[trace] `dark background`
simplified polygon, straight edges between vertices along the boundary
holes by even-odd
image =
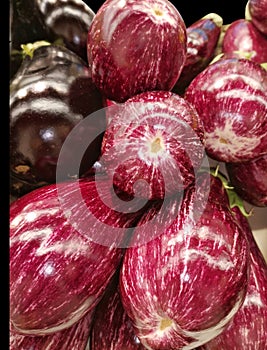
[[[187,27],[200,18],[208,14],[208,13],[215,12],[223,18],[223,24],[228,24],[235,20],[245,17],[245,7],[247,3],[247,0],[231,0],[233,1],[225,0],[226,1],[221,0],[205,1],[188,0],[174,1],[175,0],[171,1],[178,10],[183,18]],[[104,1],[84,0],[84,1],[94,12],[98,12],[97,11]]]

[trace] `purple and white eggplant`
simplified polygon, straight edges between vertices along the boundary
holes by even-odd
[[[179,78],[172,90],[180,95],[184,94],[186,88],[193,79],[199,73],[207,66],[214,57],[220,35],[223,22],[222,17],[215,13],[210,13],[192,24],[186,29],[187,33],[187,47],[186,60]]]
[[[103,138],[101,159],[105,164],[107,173],[112,177],[115,185],[123,191],[131,195],[138,191],[137,195],[152,199],[161,199],[185,188],[195,179],[195,173],[200,167],[204,158],[205,150],[202,142],[203,136],[203,128],[197,113],[193,106],[180,96],[168,91],[148,91],[139,94],[114,107],[114,112],[109,115],[108,126]]]
[[[84,180],[48,185],[31,192],[16,200],[10,205],[10,320],[16,331],[26,335],[45,335],[68,328],[78,321],[98,303],[109,281],[117,269],[122,257],[123,249],[118,247],[127,232],[127,228],[131,227],[136,219],[136,214],[121,214],[104,203],[112,203],[113,196],[110,190],[110,184],[106,180]]]
[[[250,59],[256,62],[261,63],[267,62],[267,37],[260,32],[255,26],[252,22],[246,19],[238,19],[233,22],[228,26],[223,38],[222,45],[222,53],[223,53],[237,57],[241,57]]]
[[[125,0],[121,1],[113,0],[106,0],[97,12],[88,31],[88,63],[92,68],[92,79],[101,92],[108,98],[118,102],[122,102],[136,94],[149,90],[171,90],[180,75],[186,56],[186,26],[177,8],[167,0]]]
[[[128,316],[122,304],[118,284],[118,278],[119,274],[116,274],[107,289],[103,297],[97,306],[94,316],[90,337],[90,350],[125,350],[123,349],[132,350],[145,350],[145,349],[135,334],[132,324],[132,322]]]
[[[204,126],[204,141],[207,154],[213,159],[224,162],[234,162],[247,161],[263,155],[267,153],[267,125],[266,121],[267,111],[267,71],[259,64],[250,60],[238,58],[222,58],[209,65],[191,82],[185,93],[185,99],[195,107]]]
[[[201,347],[202,350],[215,350],[219,349],[244,350],[263,350],[267,348],[267,337],[266,333],[267,317],[267,267],[266,262],[255,240],[248,221],[240,212],[237,208],[233,208],[240,221],[240,224],[245,231],[250,247],[250,273],[248,283],[248,288],[244,302],[240,309],[236,314],[227,327],[220,335]]]
[[[256,26],[259,31],[265,35],[267,35],[267,1],[265,0],[250,0],[247,2],[245,15],[246,19],[251,20],[254,25]]]
[[[87,345],[90,333],[92,322],[93,314],[95,310],[93,308],[77,322],[68,328],[64,329],[64,330],[47,335],[39,336],[34,336],[24,335],[17,333],[11,327],[10,334],[10,340],[9,344],[10,346],[9,350],[16,350],[20,349],[27,350],[31,349],[38,350],[71,350],[85,350]]]
[[[125,309],[132,321],[136,334],[143,345],[149,349],[192,349],[209,341],[222,332],[240,308],[244,300],[247,288],[248,270],[248,243],[245,235],[229,206],[227,197],[222,190],[222,182],[217,178],[211,176],[210,192],[206,205],[202,203],[207,189],[205,185],[209,178],[205,174],[198,178],[200,187],[189,186],[185,191],[179,202],[178,197],[170,203],[170,208],[156,221],[165,223],[164,215],[168,215],[172,211],[176,213],[176,218],[170,225],[163,228],[161,235],[143,245],[137,245],[140,235],[132,236],[136,246],[128,248],[124,256],[120,276],[120,285],[121,299]],[[139,222],[140,228],[151,219],[149,211]],[[146,224],[144,234],[150,235],[150,226]]]
[[[236,163],[226,163],[226,169],[231,183],[236,191],[242,199],[255,206],[259,207],[263,207],[267,206],[267,153],[266,155],[256,158],[246,162]]]

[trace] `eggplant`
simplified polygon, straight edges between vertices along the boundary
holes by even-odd
[[[234,208],[233,210],[246,234],[249,243],[250,269],[250,273],[248,283],[248,287],[245,299],[243,304],[224,331],[220,335],[201,347],[201,350],[215,350],[219,349],[224,350],[263,350],[267,348],[267,337],[266,333],[267,317],[267,264],[254,238],[248,219],[240,212],[238,208]]]
[[[222,17],[215,13],[211,13],[201,18],[186,28],[187,36],[187,45],[186,60],[179,78],[173,87],[172,91],[180,95],[184,95],[186,88],[193,79],[195,77],[205,68],[206,68],[211,61],[215,57],[215,52],[221,32],[223,21]]]
[[[16,332],[26,335],[46,335],[66,329],[78,321],[97,304],[102,296],[109,281],[118,268],[124,252],[123,245],[125,239],[137,219],[138,211],[124,214],[112,209],[112,201],[113,195],[109,182],[102,178],[97,180],[93,177],[77,181],[73,180],[49,185],[36,189],[12,202],[10,208],[10,320]]]
[[[240,226],[231,209],[220,178],[204,173],[198,177],[196,186],[190,185],[179,199],[176,195],[169,203],[162,214],[156,213],[156,217],[148,211],[137,224],[138,230],[133,232],[132,243],[125,253],[120,271],[120,290],[122,303],[128,315],[132,321],[135,332],[143,345],[149,349],[192,349],[205,343],[219,335],[227,326],[232,318],[242,306],[246,294],[249,271],[249,249],[247,239],[243,230]],[[161,230],[156,237],[143,243],[142,236],[153,237],[154,226],[150,223],[152,218],[161,226]],[[172,214],[174,218],[170,224],[168,219]]]
[[[77,322],[76,322],[71,326],[61,331],[53,333],[49,335],[43,336],[29,336],[20,334],[15,331],[11,326],[10,333],[10,340],[9,344],[10,346],[9,350],[17,350],[19,349],[28,350],[32,349],[37,350],[70,350],[85,350],[89,338],[93,315],[95,310],[93,309],[85,315]]]
[[[257,207],[267,207],[267,154],[246,162],[234,163],[226,163],[226,170],[231,183],[234,187],[235,191],[238,193],[241,198],[250,204]]]

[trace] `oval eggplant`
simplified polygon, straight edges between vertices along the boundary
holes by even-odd
[[[128,248],[124,256],[120,273],[120,290],[122,303],[133,324],[137,336],[145,347],[156,349],[192,349],[205,343],[222,332],[243,304],[247,288],[248,272],[248,243],[245,235],[229,206],[227,197],[222,190],[221,179],[204,175],[199,180],[199,188],[188,186],[178,204],[177,197],[170,202],[170,206],[157,221],[163,225],[161,234],[147,243],[138,245],[140,235],[133,235],[134,246]],[[177,215],[171,224],[167,225],[164,216],[168,216],[173,211]],[[149,211],[139,222],[140,227],[150,221]],[[205,183],[210,180],[210,189],[208,201],[204,205],[207,188]],[[145,225],[144,232],[140,231],[144,235],[151,236],[150,225]]]
[[[119,274],[116,274],[105,292],[105,294],[97,306],[94,316],[90,338],[90,350],[125,350],[123,349],[132,350],[145,350],[140,341],[135,334],[131,321],[128,316],[123,307],[121,300],[118,283],[118,278]]]
[[[247,2],[245,15],[246,19],[251,20],[258,30],[265,35],[267,35],[267,1],[265,0],[250,0]]]
[[[209,65],[193,79],[186,91],[185,98],[188,101],[195,107],[204,126],[204,139],[206,152],[213,159],[223,162],[234,162],[247,161],[263,155],[267,153],[267,125],[266,121],[267,109],[267,71],[256,62],[247,59],[237,58],[222,58]]]
[[[262,34],[255,26],[252,22],[246,19],[238,19],[230,24],[225,32],[222,43],[222,53],[238,57],[242,57],[250,59],[256,62],[261,63],[267,62],[267,37]]]
[[[152,199],[161,199],[185,188],[194,180],[196,171],[201,167],[205,152],[204,146],[202,142],[203,136],[203,129],[196,111],[185,99],[175,93],[167,91],[147,91],[137,95],[120,104],[114,105],[108,119],[108,125],[103,137],[101,158],[106,166],[107,172],[113,179],[116,186],[131,196],[136,192],[136,196],[145,197]]]
[[[110,188],[110,183],[103,179],[90,178],[78,181],[71,181],[48,185],[35,190],[12,202],[10,206],[10,319],[16,331],[26,335],[43,335],[66,329],[79,320],[99,302],[109,281],[117,269],[121,261],[123,249],[118,246],[124,239],[136,219],[136,213],[123,214],[111,208],[113,195]],[[111,203],[109,207],[106,203]]]
[[[184,66],[180,75],[172,90],[174,92],[183,96],[186,88],[193,79],[199,73],[207,66],[214,57],[216,49],[221,32],[223,21],[222,17],[215,13],[210,13],[192,24],[186,29],[187,35],[187,45],[186,60]]]
[[[102,111],[104,104],[102,96],[92,81],[90,71],[80,57],[66,48],[54,45],[40,47],[33,52],[33,58],[27,57],[11,83],[10,88],[10,155],[11,193],[20,196],[36,188],[47,184],[56,182],[56,172],[58,157],[64,142],[71,131],[78,123],[98,110]],[[93,140],[86,151],[80,167],[80,173],[70,174],[78,176],[88,170],[98,158],[100,154],[102,135],[98,135],[93,122],[88,122],[85,133],[88,137],[92,136]],[[72,163],[83,135],[73,141],[72,146],[68,151],[68,157],[65,164],[66,168]],[[99,113],[98,123],[105,128],[105,111]]]
[[[88,32],[87,49],[88,64],[92,67],[92,79],[101,92],[108,98],[117,102],[122,102],[139,93],[149,90],[171,90],[180,75],[186,56],[186,26],[177,8],[171,2],[164,0],[141,0],[137,2],[129,0],[120,1],[114,0],[106,0],[99,9],[94,17]]]
[[[38,9],[44,23],[48,31],[56,38],[62,39],[66,47],[77,54],[79,56],[87,63],[87,34],[91,24],[92,20],[95,15],[94,11],[82,0],[67,0],[69,1],[61,0],[52,1],[40,0],[34,0],[35,5]]]

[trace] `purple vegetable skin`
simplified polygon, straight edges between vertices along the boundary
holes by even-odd
[[[27,350],[31,349],[38,350],[71,350],[85,350],[89,337],[94,309],[92,310],[82,317],[79,321],[75,323],[70,327],[58,332],[53,333],[49,335],[43,336],[30,336],[24,335],[17,333],[12,328],[10,331],[10,350],[19,350],[17,349]]]
[[[223,20],[220,16],[214,13],[210,13],[212,14],[207,15],[195,22],[186,29],[187,33],[187,50],[185,63],[179,78],[172,90],[174,92],[180,95],[184,94],[186,88],[193,79],[199,73],[206,67],[213,58],[215,54],[215,50],[218,42],[221,31]]]
[[[97,306],[96,311],[94,315],[93,324],[90,337],[90,350],[133,350],[145,350],[140,341],[135,334],[131,321],[126,313],[121,301],[118,285],[118,278],[119,274],[116,274],[107,288],[104,296]]]
[[[228,205],[228,199],[222,191],[222,184],[220,180],[212,176],[209,197],[206,205],[203,204],[206,191],[205,183],[210,178],[204,175],[198,179],[201,185],[199,189],[195,191],[193,185],[186,189],[180,203],[177,197],[170,203],[170,208],[156,221],[165,224],[164,216],[174,212],[178,214],[173,222],[162,230],[162,234],[145,244],[137,246],[140,234],[132,237],[136,245],[127,249],[123,260],[120,277],[120,289],[122,302],[127,313],[132,320],[136,334],[144,346],[155,349],[192,349],[205,343],[222,332],[236,312],[240,309],[245,297],[248,274],[248,243],[243,231],[240,227]],[[149,211],[139,223],[140,227],[151,219]],[[150,235],[149,225],[143,234]],[[202,210],[202,214],[197,218],[193,215]]]
[[[240,309],[234,317],[227,328],[220,335],[203,346],[200,350],[229,350],[265,350],[267,347],[267,337],[266,333],[267,319],[267,267],[266,262],[255,240],[248,221],[240,212],[236,207],[234,210],[242,227],[245,231],[250,247],[250,273],[247,292],[244,302]]]
[[[226,163],[226,169],[231,183],[234,187],[236,191],[242,199],[255,206],[260,207],[267,207],[267,154],[252,160],[246,162],[238,163]]]
[[[87,179],[82,181],[73,181],[45,186],[27,194],[12,203],[10,207],[10,320],[16,331],[26,335],[45,335],[68,328],[76,322],[96,305],[102,296],[109,281],[115,272],[122,258],[123,249],[118,247],[118,243],[123,240],[127,227],[131,226],[135,214],[122,215],[103,203],[103,199],[107,201],[112,199],[109,182],[98,180],[98,189],[94,180]],[[100,197],[100,188],[104,193],[104,197]]]
[[[238,19],[230,24],[225,33],[222,43],[222,52],[227,54],[231,54],[237,57],[242,57],[250,59],[256,62],[261,63],[267,62],[267,37],[260,32],[255,26],[252,22],[246,19]]]
[[[213,159],[224,162],[236,162],[247,161],[263,155],[267,153],[267,125],[266,121],[267,109],[267,71],[257,63],[247,59],[229,58],[224,58],[216,61],[203,70],[190,84],[186,91],[185,98],[188,101],[195,107],[204,126],[204,141],[207,154]]]
[[[265,35],[267,35],[267,0],[249,0],[246,7],[247,11],[246,13],[246,17],[253,22],[253,23],[257,28],[257,29]]]

